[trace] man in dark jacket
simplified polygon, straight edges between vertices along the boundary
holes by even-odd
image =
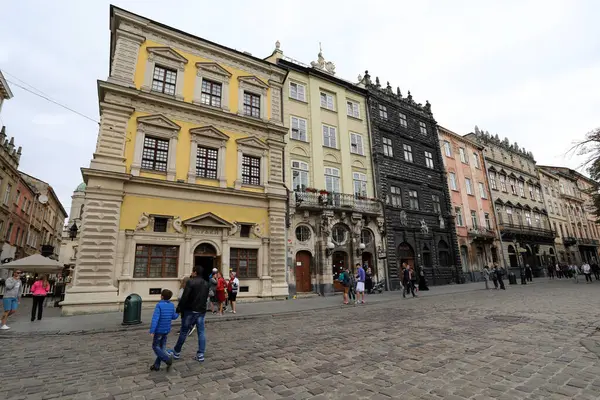
[[[192,278],[187,283],[177,308],[178,313],[183,312],[182,324],[178,340],[172,352],[174,359],[179,359],[181,350],[191,328],[195,325],[198,333],[198,351],[195,358],[196,361],[203,362],[206,344],[205,329],[205,318],[209,289],[209,283],[203,278],[201,266],[195,266],[192,274]]]

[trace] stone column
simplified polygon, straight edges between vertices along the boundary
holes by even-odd
[[[196,137],[193,137],[191,144],[189,164],[188,175],[187,179],[188,183],[195,183],[196,181],[196,175],[197,151],[198,143]]]
[[[125,233],[124,255],[123,260],[122,271],[121,276],[124,278],[131,278],[132,274],[131,263],[132,255],[136,254],[133,245],[133,240],[134,230],[126,230]]]
[[[286,296],[290,293],[286,277],[286,203],[285,199],[270,199],[269,204],[269,244],[268,248],[269,266],[269,275],[272,279],[272,296]]]
[[[224,143],[219,147],[218,152],[217,176],[219,180],[220,187],[225,188],[227,187],[227,180],[225,168],[226,150],[226,144]]]
[[[185,235],[184,250],[184,262],[183,275],[180,274],[180,278],[184,278],[186,276],[190,276],[192,272],[193,266],[193,256],[191,246],[191,236],[188,234]]]
[[[108,82],[124,85],[130,87],[134,87],[134,77],[138,59],[138,55],[141,44],[145,41],[145,37],[118,28],[116,32],[115,39],[115,46],[113,58],[111,66],[110,76],[108,78]]]
[[[224,276],[228,276],[230,265],[229,266],[230,260],[230,245],[228,240],[229,230],[225,229],[223,230],[222,241],[221,266],[221,271]]]
[[[167,170],[167,180],[171,181],[175,181],[176,177],[176,161],[178,137],[178,132],[171,137],[169,143],[169,150]]]
[[[234,185],[236,190],[237,189],[241,189],[242,183],[243,182],[242,175],[242,173],[243,153],[241,149],[238,149],[238,153],[237,161],[238,165],[237,166],[237,175],[236,180]]]
[[[131,108],[105,102],[101,102],[100,105],[101,116],[100,125],[96,148],[90,165],[90,169],[95,169],[122,173],[126,172],[124,151],[127,134],[127,124],[131,115],[135,111]]]

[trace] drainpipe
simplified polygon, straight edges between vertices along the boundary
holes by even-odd
[[[497,233],[497,237],[500,242],[500,253],[503,261],[504,269],[508,271],[506,260],[503,247],[503,243],[501,234],[498,223],[498,214],[495,205],[495,200],[493,194],[493,192],[490,187],[489,194],[490,192],[490,198],[495,221],[494,220],[494,225]],[[488,189],[489,187],[489,173],[487,160],[485,156],[482,157],[485,169],[486,182],[488,183]]]

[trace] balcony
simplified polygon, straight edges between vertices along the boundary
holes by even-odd
[[[563,244],[566,246],[572,246],[577,244],[577,238],[568,236],[563,238]]]
[[[544,228],[531,226],[529,225],[517,224],[509,222],[503,222],[499,224],[499,228],[502,234],[503,238],[506,236],[530,236],[534,240],[553,241],[555,237],[555,233],[553,230]]]
[[[560,193],[560,196],[565,199],[580,202],[584,202],[584,199],[578,196],[571,195],[567,193]]]
[[[359,212],[367,214],[381,214],[381,205],[379,201],[375,199],[371,199],[364,197],[338,193],[329,193],[325,191],[317,192],[294,192],[291,197],[292,205],[298,209],[311,210],[338,210],[355,212]]]
[[[474,239],[485,240],[493,239],[496,237],[496,233],[491,229],[484,226],[477,226],[475,227],[469,228],[468,233],[468,235]]]
[[[586,238],[577,238],[577,241],[579,245],[588,246],[598,246],[598,240],[594,239]]]

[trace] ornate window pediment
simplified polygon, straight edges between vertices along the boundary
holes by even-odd
[[[236,142],[239,148],[250,148],[267,151],[269,148],[265,143],[258,139],[253,137],[247,137],[245,138],[237,139]]]
[[[198,75],[206,74],[210,78],[210,74],[218,75],[222,79],[227,79],[231,78],[232,74],[224,68],[218,64],[213,62],[199,62],[195,64],[195,65],[198,70]]]
[[[209,228],[218,229],[231,229],[233,226],[233,224],[218,216],[210,212],[208,212],[195,217],[193,217],[183,221],[183,225],[188,226]]]
[[[266,91],[269,87],[268,85],[261,80],[255,76],[239,76],[238,80],[241,85],[248,85],[250,89],[251,88],[253,87],[254,88],[260,90],[261,94],[264,91],[266,95]]]
[[[207,138],[209,142],[218,143],[224,145],[227,140],[229,140],[229,136],[224,133],[218,129],[211,125],[203,127],[194,128],[189,131],[193,138],[195,135],[205,141]]]
[[[142,166],[143,153],[147,136],[151,140],[164,140],[168,141],[167,157],[166,164],[166,171],[162,170],[157,171],[166,172],[167,180],[175,181],[175,159],[177,148],[177,143],[181,127],[177,124],[162,114],[157,114],[153,115],[143,116],[137,118],[137,129],[134,148],[134,159],[131,166],[131,174],[138,177],[141,169],[148,169]]]
[[[147,52],[149,53],[149,57],[163,59],[162,61],[168,60],[168,61],[180,64],[187,64],[189,61],[174,50],[169,47],[148,47]]]
[[[151,129],[155,129],[159,131],[178,132],[180,131],[181,127],[177,124],[165,116],[161,114],[156,114],[154,115],[150,115],[137,118],[137,122],[139,126],[151,127]]]

